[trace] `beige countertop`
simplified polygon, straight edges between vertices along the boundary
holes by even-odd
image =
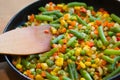
[[[0,35],[2,33],[5,27],[11,18],[19,11],[26,6],[38,0],[0,0]],[[0,62],[0,80],[21,80],[19,76],[11,69],[7,63],[8,62]]]

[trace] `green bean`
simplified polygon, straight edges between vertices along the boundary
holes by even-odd
[[[86,70],[80,69],[80,74],[87,80],[93,80],[90,75]]]
[[[84,3],[80,2],[71,2],[67,4],[68,7],[81,6],[87,7],[88,6]]]
[[[111,38],[114,34],[114,32],[110,31],[109,30],[108,34]]]
[[[34,17],[38,20],[47,21],[53,21],[53,17],[52,16],[42,15],[37,15]]]
[[[74,62],[70,63],[71,66],[73,71],[74,77],[75,80],[78,80],[78,73],[76,69],[76,66]]]
[[[75,42],[76,38],[77,37],[73,37],[69,39],[67,43],[67,47],[69,47]]]
[[[71,66],[72,65],[68,64],[68,69],[70,77],[72,80],[75,80],[74,77],[73,71]]]
[[[97,46],[98,48],[102,48],[103,46],[103,44],[101,40],[98,40],[97,42]]]
[[[21,59],[21,64],[25,67],[23,68],[27,68],[27,66],[31,63],[29,61],[25,59]]]
[[[91,15],[90,14],[89,18],[91,22],[95,21],[97,19]]]
[[[57,15],[58,17],[62,17],[64,15],[58,10],[53,10],[55,11],[50,11],[42,12],[43,15]]]
[[[70,30],[70,33],[74,34],[78,39],[84,39],[85,37],[86,36],[82,34],[82,33],[75,30]]]
[[[44,62],[57,51],[57,48],[54,48],[52,49],[48,52],[41,54],[39,61],[42,62]]]
[[[104,54],[109,55],[120,55],[120,50],[109,49],[105,49],[107,50],[104,50]]]
[[[113,47],[113,48],[118,47],[120,46],[120,41],[116,43],[115,44]]]
[[[54,44],[59,42],[59,40],[60,40],[65,37],[64,36],[63,34],[61,35],[60,35],[54,39],[53,38],[52,43],[54,43]]]
[[[112,72],[115,68],[116,62],[119,61],[120,61],[120,56],[118,56],[114,58],[114,60],[113,64],[110,64],[109,66],[111,71],[112,69]]]
[[[119,33],[120,31],[120,27],[118,26],[113,26],[115,27],[111,27],[110,29],[112,32]]]
[[[113,76],[120,72],[120,67],[119,67],[111,73],[105,77],[104,76],[103,80],[107,80],[111,78]]]
[[[58,24],[59,23],[59,19],[55,20],[49,23],[52,24]]]
[[[103,59],[108,62],[111,63],[115,62],[114,61],[114,59],[113,59],[108,56],[103,55],[102,58]]]
[[[62,80],[72,80],[66,76],[63,76]]]
[[[54,66],[54,64],[53,60],[47,59],[46,61],[47,65],[51,67],[53,64]]]
[[[87,23],[78,16],[76,16],[77,18],[78,23],[85,25],[83,26],[88,26]]]
[[[112,14],[111,13],[111,17],[112,19],[120,24],[120,17],[116,16],[118,15]]]
[[[46,77],[50,80],[58,80],[60,79],[56,76],[49,74],[51,73],[46,72]]]
[[[105,36],[103,31],[103,27],[101,26],[99,27],[98,28],[98,32],[101,39],[104,45],[108,45],[108,42]]]
[[[42,12],[48,11],[43,7],[40,7],[39,10]]]
[[[51,26],[57,29],[60,27],[60,24],[50,24]]]
[[[36,69],[36,73],[39,74],[43,71],[40,69]]]
[[[88,9],[92,11],[93,9],[94,11],[94,7],[92,6],[88,6]]]

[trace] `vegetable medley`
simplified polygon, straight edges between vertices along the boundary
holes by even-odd
[[[120,19],[117,15],[113,14],[110,14],[102,8],[101,8],[97,11],[96,12],[92,6],[88,6],[84,3],[80,2],[72,2],[67,4],[61,3],[63,4],[54,4],[53,2],[49,2],[49,3],[44,6],[46,7],[40,7],[39,10],[39,14],[33,14],[28,16],[28,20],[24,25],[24,27],[31,26],[37,26],[41,25],[50,24],[51,26],[51,32],[53,35],[53,37],[51,41],[51,50],[47,52],[43,53],[39,53],[34,55],[24,56],[18,56],[14,58],[13,63],[19,71],[26,75],[32,79],[37,80],[106,80],[110,78],[120,72],[120,23]],[[46,29],[45,33],[49,33]]]

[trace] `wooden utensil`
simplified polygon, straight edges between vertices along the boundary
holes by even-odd
[[[0,35],[0,54],[4,54],[17,55],[27,55],[31,54],[40,53],[47,51],[50,49],[50,41],[52,37],[52,34],[50,32],[50,25],[44,25],[42,26],[37,26],[29,27],[21,28],[17,28],[13,30],[7,32]]]

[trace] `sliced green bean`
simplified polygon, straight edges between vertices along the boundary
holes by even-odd
[[[73,71],[71,66],[72,65],[68,64],[68,69],[70,77],[72,80],[75,80],[74,77]]]
[[[120,55],[120,50],[109,49],[105,49],[107,50],[104,50],[104,54],[109,55]]]
[[[60,27],[60,24],[50,24],[51,26],[57,29]]]
[[[71,37],[67,43],[68,48],[69,47],[74,43],[77,38],[76,37],[72,37],[72,39]]]
[[[40,7],[39,10],[42,12],[48,11],[43,7]]]
[[[67,4],[68,7],[81,6],[87,7],[86,3],[80,2],[71,2]]]
[[[53,10],[55,11],[50,11],[42,12],[43,15],[57,15],[58,17],[62,17],[64,15],[58,10]]]
[[[45,21],[53,21],[53,17],[52,16],[42,15],[37,15],[34,17],[38,20]]]
[[[86,70],[80,69],[80,74],[87,80],[93,80],[90,75]]]
[[[108,42],[105,36],[103,31],[103,27],[101,26],[98,27],[98,32],[101,39],[104,45],[108,45]]]
[[[103,80],[107,80],[114,76],[115,75],[120,72],[120,67],[119,67],[111,73],[105,77],[104,76]]]
[[[113,26],[115,27],[111,27],[110,29],[112,32],[119,33],[120,31],[120,27],[118,26]]]
[[[70,33],[74,34],[78,39],[84,39],[85,37],[86,36],[82,34],[82,33],[75,30],[70,30]]]
[[[66,76],[63,76],[62,80],[72,80]]]
[[[61,35],[60,35],[54,39],[53,38],[52,43],[54,43],[54,44],[59,42],[59,40],[60,40],[65,37],[64,36],[63,34]]]
[[[49,74],[51,73],[46,72],[46,77],[50,80],[58,80],[60,79],[56,76]]]
[[[118,47],[120,46],[120,41],[116,43],[115,44],[113,47],[113,48]]]
[[[114,61],[114,59],[113,59],[108,56],[103,55],[102,58],[106,61],[110,63],[113,63]]]
[[[49,23],[52,24],[58,24],[59,23],[59,19],[55,20]]]
[[[120,24],[120,17],[116,16],[118,15],[112,14],[111,13],[111,17],[112,19]]]
[[[57,48],[54,48],[50,50],[50,51],[43,54],[41,54],[39,61],[42,62],[44,62],[57,51]]]
[[[88,26],[87,23],[78,16],[76,16],[77,18],[78,23],[85,25],[83,26]]]

